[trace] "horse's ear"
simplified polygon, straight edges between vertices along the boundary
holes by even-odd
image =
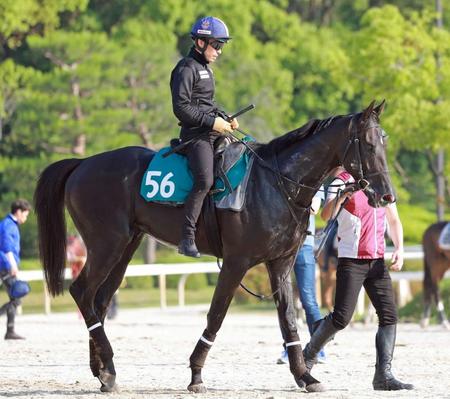
[[[375,100],[373,100],[367,108],[363,111],[362,116],[362,120],[363,122],[367,121],[370,117],[374,109],[375,104]]]
[[[381,114],[384,110],[386,104],[386,100],[384,98],[383,100],[379,105],[374,108],[376,109],[374,109],[378,116],[382,115]]]

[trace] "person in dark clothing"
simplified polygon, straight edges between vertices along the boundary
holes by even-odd
[[[0,223],[0,278],[8,293],[9,297],[9,301],[0,308],[0,315],[6,312],[7,318],[7,331],[4,339],[25,339],[14,331],[14,327],[16,310],[20,303],[20,299],[12,297],[11,290],[17,279],[18,267],[20,260],[20,238],[19,225],[25,223],[29,214],[31,207],[29,203],[25,200],[20,199],[15,201],[11,205],[11,213],[4,218]]]
[[[180,60],[171,73],[170,85],[172,98],[173,112],[180,122],[181,127],[180,136],[181,142],[189,142],[185,148],[189,166],[194,180],[193,188],[184,205],[184,220],[182,228],[182,238],[178,247],[178,252],[187,256],[196,257],[200,256],[195,243],[196,224],[201,211],[203,202],[213,183],[213,162],[214,142],[222,134],[226,134],[238,128],[238,122],[234,118],[230,123],[223,118],[227,116],[219,110],[214,100],[215,86],[213,73],[209,64],[214,62],[221,53],[224,45],[231,39],[226,24],[218,18],[209,16],[199,19],[192,27],[191,34],[194,44],[187,56]]]
[[[335,179],[329,187],[327,198],[321,214],[322,218],[327,221],[333,217],[337,217],[338,227],[338,262],[334,310],[323,319],[317,322],[310,340],[303,351],[305,362],[309,371],[317,361],[317,355],[322,347],[332,339],[337,332],[345,328],[351,320],[360,290],[364,287],[377,312],[379,323],[375,341],[376,351],[375,372],[372,383],[374,390],[410,390],[414,388],[412,384],[402,382],[395,377],[391,369],[396,338],[397,312],[390,275],[384,259],[385,251],[384,235],[387,225],[394,245],[390,268],[394,271],[400,271],[403,265],[403,229],[395,203],[384,207],[372,208],[364,191],[348,192],[341,195],[347,183],[354,183],[354,178],[341,167],[335,175]],[[342,204],[342,211],[338,212]]]

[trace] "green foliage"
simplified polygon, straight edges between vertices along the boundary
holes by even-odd
[[[10,201],[19,196],[31,199],[35,181],[45,165],[65,157],[84,156],[127,145],[163,146],[178,133],[177,121],[172,112],[169,84],[170,73],[178,59],[188,51],[192,43],[188,34],[192,25],[199,16],[214,15],[227,22],[233,39],[226,45],[218,62],[213,67],[216,78],[218,104],[230,113],[252,102],[258,107],[240,119],[241,127],[262,141],[266,141],[313,118],[359,111],[373,99],[387,98],[388,106],[381,122],[390,135],[389,162],[401,209],[411,203],[414,217],[403,218],[407,242],[418,242],[426,224],[434,221],[433,214],[435,191],[426,150],[432,157],[439,148],[448,151],[450,140],[450,34],[448,29],[435,29],[433,4],[416,0],[378,1],[374,3],[367,0],[330,2],[326,1],[284,0],[235,2],[230,0],[185,1],[181,0],[126,1],[76,0],[16,0],[0,4],[0,39],[3,45],[0,68],[0,156],[0,208],[7,209]],[[35,250],[34,222],[30,221],[24,232],[24,253],[33,254]],[[449,9],[444,8],[444,23],[448,23]],[[447,158],[446,171],[450,175],[450,163]]]
[[[15,47],[21,44],[24,37],[29,34],[36,33],[44,33],[57,27],[59,23],[59,14],[64,11],[71,12],[77,10],[82,11],[87,7],[88,0],[7,0],[0,3],[0,42],[4,45],[11,47]]]
[[[404,229],[404,240],[407,245],[416,245],[421,243],[424,231],[433,223],[436,221],[434,213],[419,206],[399,202],[398,207],[399,213]]]

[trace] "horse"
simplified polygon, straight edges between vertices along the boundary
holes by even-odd
[[[221,326],[235,291],[248,270],[255,265],[265,263],[272,289],[282,335],[287,348],[291,371],[297,384],[309,391],[323,391],[323,385],[309,374],[305,365],[296,324],[290,275],[297,251],[305,238],[312,198],[329,172],[339,165],[343,165],[367,193],[371,206],[382,206],[395,201],[386,161],[384,134],[379,121],[385,101],[376,106],[374,101],[360,113],[329,117],[324,120],[314,119],[301,127],[274,139],[268,143],[254,145],[255,159],[248,182],[244,208],[239,212],[216,210],[222,243],[223,263],[214,292],[207,317],[207,324],[190,357],[191,379],[188,390],[194,392],[207,392],[201,374],[208,353]],[[116,373],[113,360],[113,350],[105,332],[104,323],[106,310],[113,294],[120,285],[129,262],[145,233],[163,242],[175,245],[180,241],[184,207],[167,206],[159,203],[147,203],[139,194],[140,182],[148,164],[156,152],[140,147],[127,147],[80,159],[67,159],[56,162],[45,168],[38,179],[34,199],[38,225],[39,251],[49,292],[54,296],[62,293],[65,252],[65,206],[69,212],[88,249],[86,265],[69,289],[84,318],[89,334],[90,366],[93,376],[98,378],[101,384],[100,390],[107,392],[116,390]],[[202,253],[219,256],[208,241],[205,224],[200,217],[197,230],[196,243]]]
[[[439,320],[444,327],[449,329],[450,327],[446,314],[443,301],[441,299],[439,288],[439,284],[445,275],[446,271],[450,269],[450,250],[441,249],[438,243],[439,237],[442,231],[448,222],[437,222],[428,227],[423,236],[422,243],[424,255],[424,277],[423,284],[424,310],[421,322],[422,327],[428,326],[431,313],[431,307],[433,299],[437,308]]]

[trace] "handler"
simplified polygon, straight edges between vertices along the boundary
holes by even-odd
[[[20,260],[20,238],[19,225],[25,223],[28,217],[31,207],[26,200],[20,199],[15,201],[11,205],[11,213],[4,218],[0,223],[0,278],[8,293],[9,297],[9,301],[0,308],[0,315],[6,312],[7,316],[7,331],[4,339],[25,339],[16,333],[14,329],[16,309],[20,304],[20,299],[14,297],[11,289],[17,280],[18,267]]]
[[[184,205],[184,219],[182,229],[182,238],[178,247],[178,252],[187,256],[196,257],[200,256],[195,243],[196,224],[200,214],[203,202],[213,183],[213,161],[214,141],[222,134],[231,132],[239,127],[237,119],[227,122],[222,116],[226,117],[217,107],[214,100],[215,85],[213,73],[208,64],[215,62],[222,51],[224,45],[231,39],[226,24],[218,18],[209,16],[199,19],[192,27],[191,34],[194,44],[186,57],[179,61],[171,74],[170,84],[172,97],[173,111],[181,124],[180,138],[183,143],[194,138],[185,148],[189,166],[193,176],[193,188]]]
[[[359,292],[363,285],[376,310],[379,320],[379,325],[376,337],[376,361],[373,388],[377,390],[413,390],[413,385],[399,382],[390,371],[396,337],[397,313],[390,276],[384,261],[385,248],[384,235],[387,221],[391,238],[395,247],[390,268],[394,271],[400,271],[403,265],[403,230],[395,203],[383,208],[374,208],[369,205],[367,196],[361,191],[347,193],[339,197],[336,204],[337,188],[345,188],[345,183],[355,182],[350,174],[342,169],[330,186],[326,201],[321,214],[325,221],[336,215],[341,205],[348,198],[338,217],[338,261],[334,311],[317,323],[315,330],[303,352],[306,363],[309,370],[316,363],[317,355],[323,346],[333,338],[336,332],[345,328],[351,319],[356,305]]]

